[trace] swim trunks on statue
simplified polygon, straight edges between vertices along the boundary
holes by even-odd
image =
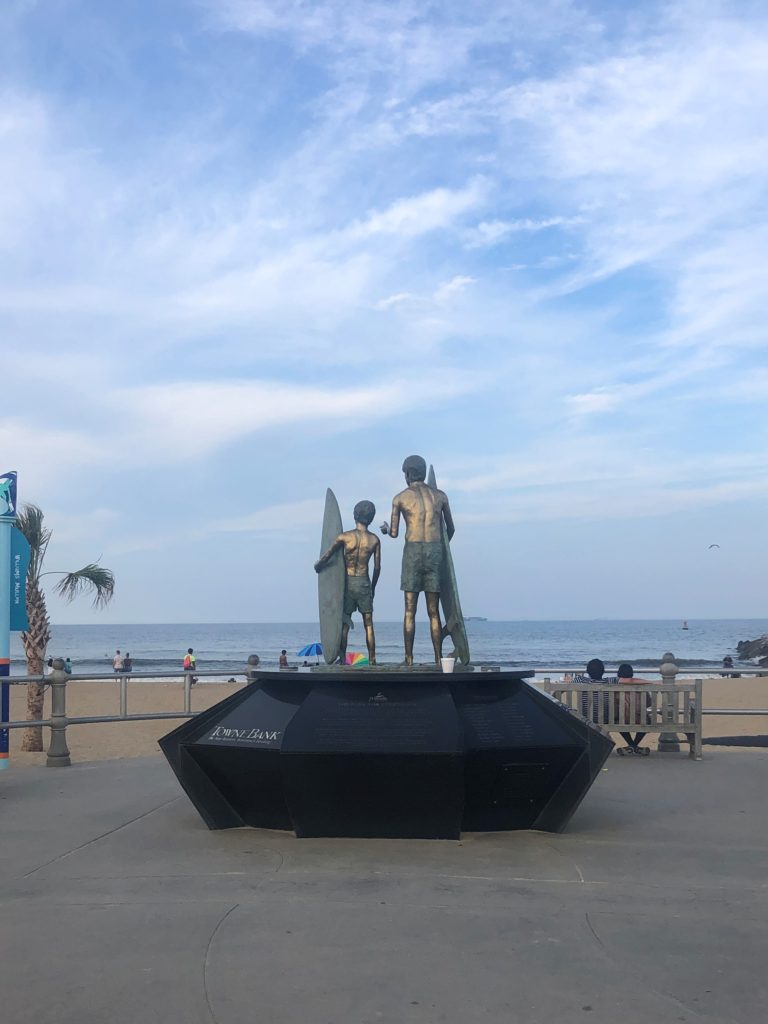
[[[410,542],[406,541],[404,545],[402,562],[401,579],[401,591],[414,593],[423,592],[440,593],[440,581],[443,558],[442,542]]]
[[[364,576],[348,576],[346,578],[346,583],[343,612],[343,621],[347,624],[351,624],[351,614],[357,610],[361,613],[372,613],[372,598],[370,577]]]

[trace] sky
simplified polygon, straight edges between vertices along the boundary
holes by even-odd
[[[465,614],[501,619],[768,617],[766,578],[768,238],[768,10],[764,3],[561,0],[392,0],[353,4],[343,0],[5,0],[0,9],[0,357],[6,398],[0,410],[0,471],[18,470],[20,499],[40,504],[54,533],[45,567],[66,571],[98,558],[116,574],[116,597],[106,612],[48,597],[54,622],[308,621],[317,616],[315,574],[326,487],[335,490],[348,528],[354,503],[366,497],[387,520],[405,455],[420,454],[433,464],[456,521],[453,555]],[[401,615],[400,541],[385,538],[375,615],[389,621]]]

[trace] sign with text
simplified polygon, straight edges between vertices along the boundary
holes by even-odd
[[[10,606],[10,631],[27,631],[29,627],[26,602],[26,583],[31,551],[29,543],[24,535],[17,529],[13,527],[11,535]]]

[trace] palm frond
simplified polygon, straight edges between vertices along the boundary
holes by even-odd
[[[56,593],[70,602],[82,593],[93,593],[93,607],[100,608],[106,606],[114,595],[115,581],[113,573],[95,563],[90,563],[77,571],[65,574],[55,587]]]
[[[18,512],[15,525],[25,537],[30,546],[30,562],[28,572],[28,578],[37,579],[39,578],[47,547],[51,537],[51,530],[44,526],[44,514],[39,507],[27,502]]]

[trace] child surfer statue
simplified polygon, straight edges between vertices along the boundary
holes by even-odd
[[[374,630],[372,612],[376,585],[380,574],[380,540],[367,529],[376,514],[374,503],[365,500],[357,503],[354,509],[355,529],[340,533],[327,551],[323,553],[314,566],[317,573],[321,572],[337,550],[342,549],[345,567],[345,585],[342,634],[340,650],[340,661],[344,664],[352,613],[357,610],[361,613],[365,629],[369,665],[376,665]],[[369,563],[372,557],[374,561],[373,578],[369,577]]]

